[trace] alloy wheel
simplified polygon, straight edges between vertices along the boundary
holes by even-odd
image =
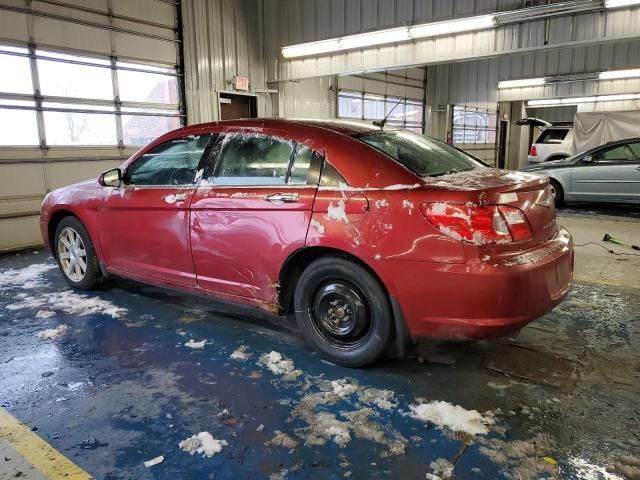
[[[74,282],[81,282],[85,276],[87,269],[87,252],[83,241],[79,233],[71,227],[65,227],[60,233],[58,238],[57,249],[58,257],[63,270],[66,276]]]

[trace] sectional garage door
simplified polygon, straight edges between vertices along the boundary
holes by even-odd
[[[36,0],[32,1],[0,0],[0,161],[0,252],[39,244],[38,213],[44,195],[50,190],[95,176],[101,171],[119,165],[142,145],[183,123],[184,114],[181,85],[178,4],[171,0]]]

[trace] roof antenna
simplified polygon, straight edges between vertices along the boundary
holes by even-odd
[[[374,126],[381,127],[379,128],[383,129],[389,117],[393,112],[398,105],[404,100],[400,99],[389,112],[385,117],[383,120],[376,120],[372,122]]]

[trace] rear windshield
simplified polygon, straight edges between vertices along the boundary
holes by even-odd
[[[568,133],[568,129],[548,129],[543,132],[535,143],[542,144],[549,144],[560,143],[564,140]]]
[[[386,132],[367,133],[356,138],[390,156],[420,177],[432,177],[486,167],[482,162],[444,143],[406,131]]]

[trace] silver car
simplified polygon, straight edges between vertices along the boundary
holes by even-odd
[[[640,204],[640,138],[632,138],[608,143],[566,159],[525,166],[519,170],[550,177],[550,183],[555,195],[556,207],[564,202],[570,203],[577,202],[595,202]]]

